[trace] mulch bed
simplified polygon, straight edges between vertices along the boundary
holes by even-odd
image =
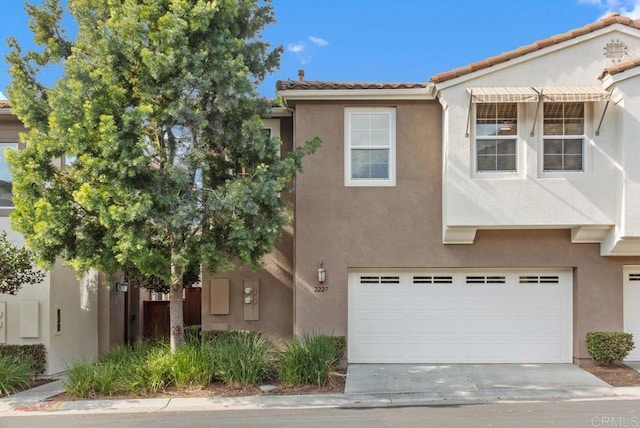
[[[585,370],[606,382],[612,386],[616,387],[635,386],[640,386],[640,372],[623,364],[614,364],[610,366],[588,365],[580,366]]]

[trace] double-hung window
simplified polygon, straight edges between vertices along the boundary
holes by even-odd
[[[7,160],[5,154],[5,148],[18,149],[18,144],[14,143],[0,143],[0,208],[13,207],[12,196],[12,179],[10,174]]]
[[[480,173],[494,172],[498,173],[507,172],[517,172],[517,103],[477,103],[476,108],[476,125],[475,129],[476,139],[476,171]]]
[[[583,102],[550,102],[544,103],[543,140],[543,172],[560,172],[564,171],[575,172],[580,172],[584,170],[584,154],[585,110]]]
[[[345,186],[395,186],[396,176],[395,157],[396,141],[396,113],[395,108],[346,108],[345,113]]]

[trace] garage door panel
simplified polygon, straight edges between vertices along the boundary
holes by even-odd
[[[392,285],[361,285],[350,274],[349,289],[349,362],[424,363],[497,363],[502,362],[525,363],[570,363],[572,358],[572,279],[570,270],[552,272],[544,275],[544,280],[556,277],[557,284],[534,283],[544,274],[504,270],[504,272],[475,272],[468,274],[463,271],[440,273],[441,277],[449,278],[450,284],[414,284],[413,280],[418,274],[425,282],[431,274],[406,272],[399,274],[399,283]],[[466,283],[470,274],[475,281],[491,278],[504,278],[504,284]],[[529,283],[521,283],[522,276]]]
[[[546,335],[554,335],[564,331],[564,319],[542,319],[528,318],[526,319],[519,319],[514,322],[514,332],[517,334],[522,334],[535,335],[539,334]]]
[[[436,334],[458,334],[460,330],[459,322],[456,320],[446,319],[430,319],[420,323],[416,322],[407,323],[406,327],[408,335],[423,334],[421,335]],[[419,341],[421,337],[413,338]]]
[[[461,322],[461,333],[466,334],[479,334],[483,333],[490,334],[508,334],[511,330],[511,323],[506,320],[485,320],[481,323],[476,320],[465,320]]]
[[[406,302],[405,309],[413,311],[447,311],[456,310],[459,306],[459,297],[453,296],[437,296],[414,296],[406,298]]]
[[[393,320],[398,319],[403,317],[404,311],[387,311],[381,310],[373,311],[365,310],[361,310],[353,313],[353,320]]]
[[[399,320],[359,320],[357,327],[366,331],[374,331],[380,334],[402,334],[405,329],[406,322]]]
[[[357,310],[365,307],[367,311],[400,311],[405,309],[405,299],[397,296],[387,296],[383,298],[377,297],[363,297],[360,301],[355,309]]]
[[[510,300],[508,296],[489,296],[491,297],[483,296],[471,296],[465,295],[462,299],[462,311],[491,311],[500,310],[504,311],[508,310],[512,307],[510,304]]]

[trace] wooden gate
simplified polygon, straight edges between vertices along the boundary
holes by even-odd
[[[170,330],[169,301],[145,301],[143,304],[143,332],[144,338],[155,338],[168,337]],[[201,324],[201,288],[197,287],[185,289],[185,298],[183,301],[183,317],[185,326]]]

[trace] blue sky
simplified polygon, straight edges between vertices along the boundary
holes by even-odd
[[[260,88],[261,93],[269,97],[274,96],[276,80],[297,79],[297,70],[304,69],[307,80],[398,82],[427,82],[431,75],[479,60],[592,22],[613,11],[634,18],[640,18],[640,0],[453,0],[445,1],[423,0],[273,0],[277,23],[266,28],[263,37],[274,45],[282,45],[285,49],[279,70],[267,78]],[[14,35],[24,47],[30,46],[32,40],[23,8],[23,0],[1,0],[3,8],[0,18],[0,40]],[[0,92],[6,94],[6,88],[10,81],[6,61],[0,63]],[[8,51],[5,43],[0,43],[0,55],[4,58]]]

